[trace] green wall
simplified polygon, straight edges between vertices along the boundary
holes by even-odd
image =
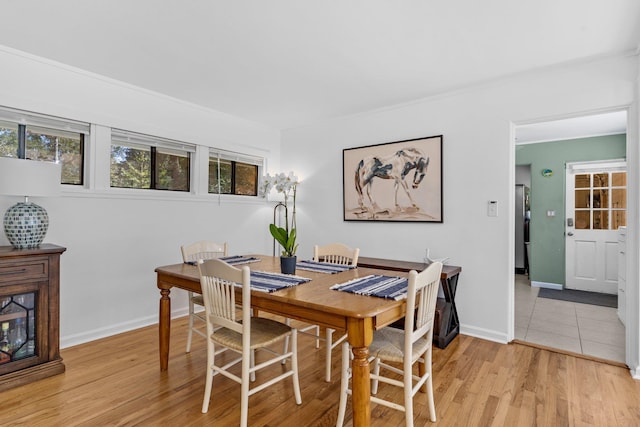
[[[626,159],[626,134],[549,142],[516,146],[516,165],[531,165],[531,182],[530,205],[531,211],[530,234],[530,281],[565,285],[565,202],[565,164],[569,162],[620,159]],[[541,173],[543,169],[551,169],[553,173],[552,177],[544,177]],[[548,210],[555,210],[555,217],[547,217]]]

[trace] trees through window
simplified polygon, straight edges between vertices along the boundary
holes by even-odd
[[[17,111],[0,109],[0,156],[32,160],[53,162],[61,165],[61,184],[83,185],[84,155],[85,136],[89,134],[89,125],[65,120],[39,116]]]
[[[258,196],[259,172],[259,163],[261,159],[220,152],[211,152],[209,160],[209,177],[208,192],[216,194],[226,194],[252,196]]]
[[[89,141],[91,126],[85,123],[28,112],[0,107],[0,157],[9,157],[39,161],[55,162],[61,165],[61,184],[84,185],[85,143]],[[148,189],[189,192],[191,188],[193,163],[195,159],[196,145],[118,129],[110,129],[111,133],[109,187],[117,188]],[[249,196],[257,196],[260,174],[264,158],[209,148],[207,176],[208,180],[207,193]]]
[[[167,140],[155,137],[118,130],[112,130],[111,159],[111,187],[182,191],[186,192],[190,191],[191,154],[195,152],[195,146]]]

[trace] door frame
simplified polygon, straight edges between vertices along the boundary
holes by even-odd
[[[515,207],[515,193],[509,190],[515,186],[516,146],[516,128],[521,125],[546,122],[570,118],[624,110],[627,114],[626,146],[627,174],[628,183],[627,190],[627,256],[631,259],[640,259],[639,245],[640,237],[640,172],[640,89],[635,92],[634,100],[631,104],[591,111],[586,111],[571,115],[554,116],[535,119],[515,121],[510,121],[509,168],[509,179],[507,183],[509,228],[508,233],[508,258],[507,263],[509,271],[508,304],[508,341],[513,341],[515,332],[515,284],[513,271],[514,267],[515,247],[514,243],[515,235],[514,225]],[[634,379],[640,379],[640,263],[633,263],[627,262],[627,276],[626,351],[626,362]]]

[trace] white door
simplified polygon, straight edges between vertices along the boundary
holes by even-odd
[[[617,232],[618,227],[626,225],[626,162],[592,163],[567,163],[566,174],[566,222],[565,226],[566,248],[566,288],[603,293],[617,294],[618,267],[617,258],[618,251]]]

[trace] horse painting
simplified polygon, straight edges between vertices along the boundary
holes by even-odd
[[[358,202],[362,213],[369,212],[375,218],[376,214],[380,212],[380,208],[372,196],[372,186],[375,178],[394,180],[394,202],[396,212],[403,211],[398,202],[398,191],[401,186],[409,199],[415,212],[419,209],[411,194],[406,179],[412,171],[411,188],[416,190],[424,178],[429,164],[429,157],[425,156],[419,149],[409,147],[401,149],[386,157],[372,156],[360,160],[355,171],[355,186],[358,196]]]

